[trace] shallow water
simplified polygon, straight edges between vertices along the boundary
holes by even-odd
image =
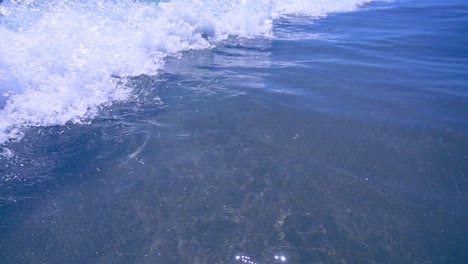
[[[351,12],[349,8],[336,9],[326,0],[315,6],[307,2],[309,16],[286,12],[276,16],[288,2],[274,1],[255,7],[267,13],[243,17],[260,28],[223,29],[231,36],[223,36],[222,30],[206,30],[191,35],[196,47],[177,46],[177,54],[159,53],[156,68],[144,68],[148,55],[136,40],[130,49],[120,49],[121,37],[103,34],[116,42],[110,49],[130,57],[136,52],[134,63],[118,69],[111,64],[122,62],[106,56],[98,40],[93,55],[85,63],[93,77],[74,79],[84,73],[65,53],[77,47],[64,47],[62,68],[74,76],[58,74],[46,79],[56,68],[50,67],[31,80],[29,74],[16,74],[23,60],[36,59],[32,67],[43,64],[59,45],[51,45],[52,51],[44,55],[16,54],[21,60],[15,64],[11,53],[0,53],[0,67],[5,73],[0,81],[2,91],[15,90],[2,101],[3,154],[0,158],[0,263],[375,263],[466,263],[468,256],[465,249],[467,241],[468,99],[467,4],[457,0],[439,2],[427,1],[372,2]],[[122,22],[121,30],[143,23],[144,18],[161,19],[146,3],[134,3],[135,22]],[[20,98],[39,106],[50,101],[66,106],[56,113],[45,107],[27,119],[29,109],[10,98]],[[28,37],[44,36],[50,29],[47,19],[41,30],[24,33]],[[105,21],[98,12],[87,16],[89,24]],[[209,6],[215,11],[229,9],[227,0]],[[164,44],[151,46],[157,51],[174,45]],[[338,1],[347,7],[363,1]],[[260,23],[272,19],[271,31]],[[111,14],[119,21],[119,6]],[[204,19],[214,29],[217,22]],[[48,14],[63,15],[62,9]],[[78,92],[82,100],[71,100]],[[65,26],[61,29],[68,34],[72,31]],[[107,80],[112,80],[112,85],[102,85]],[[123,71],[112,77],[115,69]],[[203,48],[206,40],[211,48]]]

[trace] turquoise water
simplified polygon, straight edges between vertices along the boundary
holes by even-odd
[[[462,0],[384,1],[178,1],[151,2],[137,1],[78,1],[72,4],[65,1],[4,1],[0,5],[0,152],[0,263],[401,263],[466,263],[467,226],[468,118],[468,36],[468,5]]]

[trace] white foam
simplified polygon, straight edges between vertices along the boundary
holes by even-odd
[[[153,75],[163,68],[163,58],[186,50],[207,48],[230,36],[253,37],[261,36],[272,37],[272,22],[281,15],[296,14],[320,17],[332,12],[349,11],[370,0],[212,0],[178,0],[160,2],[156,1],[108,0],[53,1],[39,0],[5,0],[0,6],[0,108],[0,143],[20,139],[26,127],[56,125],[80,121],[96,116],[100,107],[127,99],[131,90],[120,83],[127,77],[144,74]]]
[[[9,159],[13,158],[15,155],[14,151],[7,148],[1,148],[0,155],[2,157]]]

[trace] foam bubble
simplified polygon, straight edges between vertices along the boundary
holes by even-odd
[[[163,58],[188,50],[209,48],[229,36],[254,37],[260,36],[272,37],[272,25],[275,18],[289,14],[323,16],[331,12],[349,11],[370,0],[219,0],[215,1],[195,0],[154,1],[114,0],[49,1],[42,0],[5,0],[0,7],[0,143],[20,139],[26,127],[37,126],[60,125],[69,122],[79,122],[97,115],[100,107],[128,99],[131,89],[125,86],[125,78],[144,74],[153,75],[164,67]]]

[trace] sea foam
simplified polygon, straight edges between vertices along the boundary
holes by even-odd
[[[132,89],[125,85],[126,78],[143,74],[154,75],[164,68],[164,58],[189,50],[210,48],[230,36],[251,38],[256,37],[274,37],[272,30],[274,20],[285,15],[301,15],[321,17],[333,12],[350,11],[371,0],[177,0],[170,1],[92,0],[69,1],[23,0],[7,0],[0,3],[0,144],[20,139],[27,127],[38,126],[60,125],[70,122],[82,122],[96,116],[100,108],[129,98]]]

